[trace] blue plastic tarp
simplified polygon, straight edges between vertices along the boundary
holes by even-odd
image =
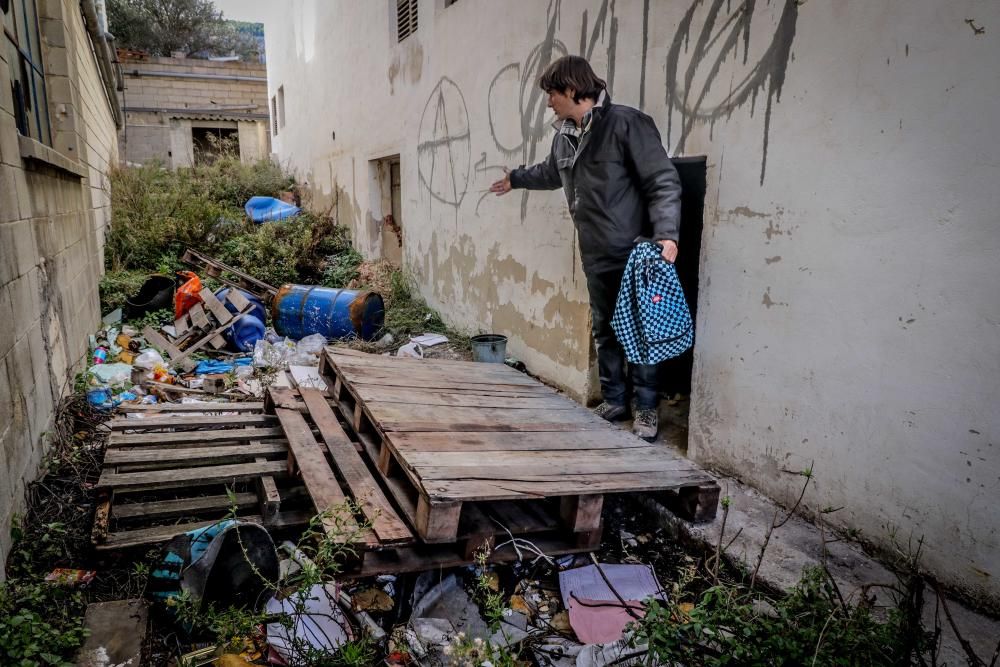
[[[250,365],[252,361],[252,357],[241,357],[229,362],[214,360],[203,360],[198,363],[194,370],[195,375],[213,373],[225,373],[233,371],[236,366],[246,366]]]
[[[244,207],[247,214],[254,222],[259,223],[282,220],[299,214],[301,209],[293,205],[271,197],[256,196],[249,199]]]

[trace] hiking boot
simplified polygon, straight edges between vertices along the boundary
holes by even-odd
[[[594,414],[610,422],[622,420],[628,418],[628,408],[623,405],[614,405],[607,402],[603,402],[594,409]]]
[[[658,430],[658,417],[657,410],[653,409],[638,409],[636,411],[632,430],[635,435],[649,442],[655,440]]]

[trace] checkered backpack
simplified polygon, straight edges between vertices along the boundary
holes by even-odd
[[[637,364],[655,364],[680,355],[692,346],[694,334],[692,318],[674,265],[662,258],[660,245],[642,241],[633,250],[627,263],[611,324],[629,362]]]

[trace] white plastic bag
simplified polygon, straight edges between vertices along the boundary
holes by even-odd
[[[158,365],[166,365],[162,355],[156,350],[151,348],[142,351],[133,361],[133,366],[146,370],[151,370]]]

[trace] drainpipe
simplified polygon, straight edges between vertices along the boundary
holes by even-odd
[[[106,33],[101,31],[97,11],[94,0],[80,0],[81,10],[84,16],[87,31],[93,44],[103,85],[111,106],[112,112],[116,127],[120,130],[124,125],[124,119],[116,91],[116,82],[110,49]]]

